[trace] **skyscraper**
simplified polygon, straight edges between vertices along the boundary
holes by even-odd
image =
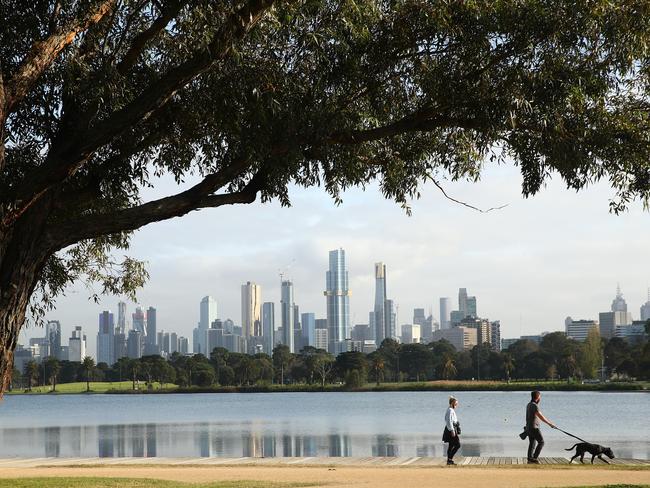
[[[326,305],[328,325],[329,353],[337,354],[346,350],[345,341],[347,337],[349,328],[349,287],[348,274],[345,257],[345,251],[341,249],[329,251],[329,269],[326,273],[326,290],[324,293],[326,297]]]
[[[122,334],[126,334],[126,303],[121,300],[118,304],[118,317],[117,326]]]
[[[137,306],[135,311],[132,315],[132,328],[140,333],[143,338],[146,334],[145,316],[144,312],[140,306]]]
[[[210,352],[207,352],[207,331],[212,323],[218,317],[217,308],[217,302],[212,296],[204,296],[200,303],[200,319],[197,327],[194,331],[193,338],[194,339],[193,350],[196,353],[200,353],[208,356]]]
[[[395,340],[397,339],[397,310],[393,299],[386,299],[386,311],[385,320],[386,322],[385,327],[386,333],[386,337]]]
[[[294,348],[294,298],[293,283],[288,280],[283,280],[281,283],[281,315],[282,337],[281,343],[289,347],[290,352],[296,352]]]
[[[617,289],[616,296],[612,303],[611,308],[611,312],[627,312],[627,304],[621,292],[620,285],[617,284]]]
[[[264,353],[271,354],[275,344],[275,310],[273,302],[265,302],[262,306],[262,324],[264,343]]]
[[[459,305],[459,309],[458,309],[462,314],[462,318],[464,318],[468,316],[468,306],[467,299],[468,297],[466,288],[459,288],[458,299]]]
[[[247,339],[251,337],[258,337],[263,336],[261,316],[261,286],[249,281],[241,286],[241,307],[243,336]]]
[[[60,360],[64,358],[61,357],[61,323],[57,320],[52,320],[47,322],[45,329],[45,339],[44,343],[45,349],[42,354],[42,357],[53,357]]]
[[[86,354],[86,336],[82,332],[82,327],[76,326],[72,333],[72,335],[69,339],[68,360],[74,362],[82,362]]]
[[[112,313],[108,311],[103,311],[99,316],[99,329],[97,337],[97,363],[105,363],[109,365],[113,365],[114,352],[113,354],[114,342],[114,318]]]
[[[476,318],[478,317],[477,312],[477,301],[475,296],[471,296],[467,297],[467,310],[466,312],[468,317]]]
[[[650,287],[648,290],[648,298],[647,302],[643,305],[641,306],[640,311],[640,317],[641,321],[650,320]]]
[[[315,342],[315,313],[301,313],[301,326],[302,332],[303,346],[314,346]]]
[[[144,337],[144,351],[145,355],[152,355],[159,354],[161,350],[161,345],[157,339],[157,310],[153,307],[148,307],[146,314],[146,333]]]
[[[377,346],[379,347],[384,339],[390,336],[386,330],[386,266],[380,262],[375,264],[375,298],[373,314],[371,324],[374,324],[374,335]]]
[[[451,310],[450,301],[450,297],[441,297],[439,301],[440,301],[440,330],[448,329],[451,327],[450,316]]]

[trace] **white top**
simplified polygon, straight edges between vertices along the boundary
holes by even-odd
[[[454,426],[453,424],[458,421],[455,409],[449,407],[445,415],[445,425],[447,429],[453,432],[454,432]]]

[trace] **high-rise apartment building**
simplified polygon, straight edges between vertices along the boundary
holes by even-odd
[[[170,334],[170,338],[169,353],[172,354],[175,352],[178,352],[179,348],[178,337],[177,333],[173,332]]]
[[[108,311],[104,311],[99,314],[99,329],[97,337],[97,363],[105,363],[111,366],[114,362],[114,325],[114,318],[112,313]]]
[[[131,329],[128,333],[127,342],[127,356],[132,359],[138,359],[142,357],[143,341],[143,337],[140,331],[135,329]]]
[[[418,324],[403,324],[401,327],[401,343],[406,344],[421,343],[421,326]]]
[[[333,354],[338,354],[346,350],[345,341],[349,333],[350,325],[349,290],[348,272],[346,263],[345,252],[343,249],[329,251],[329,269],[326,273],[326,289],[324,293],[326,297],[326,305],[328,325],[329,352]]]
[[[262,326],[264,342],[264,352],[270,355],[275,345],[275,308],[273,302],[265,302],[262,306]]]
[[[281,343],[289,347],[290,352],[295,352],[294,341],[294,296],[293,283],[288,280],[283,280],[281,283],[281,315],[282,337]]]
[[[441,297],[439,301],[440,303],[440,329],[447,329],[451,327],[450,315],[451,313],[451,304],[450,306],[451,301],[449,297]]]
[[[126,314],[127,304],[121,300],[118,304],[118,317],[117,326],[122,334],[126,334]]]
[[[189,339],[182,336],[178,338],[178,352],[183,355],[187,355],[189,352]]]
[[[146,332],[144,336],[144,351],[145,355],[154,355],[160,353],[160,344],[157,340],[157,310],[153,307],[149,307],[146,312]]]
[[[387,330],[387,318],[386,304],[387,300],[386,279],[386,266],[381,262],[375,264],[375,295],[374,308],[370,322],[371,328],[374,324],[374,335],[377,346],[379,347],[384,339],[391,336]]]
[[[473,328],[461,326],[457,326],[449,329],[442,329],[433,332],[433,341],[437,341],[444,339],[451,343],[457,351],[469,350],[478,344],[478,332],[476,328]]]
[[[387,299],[385,308],[386,312],[385,317],[385,325],[386,337],[395,340],[397,339],[397,309],[393,299]]]
[[[261,309],[262,305],[261,296],[261,286],[249,281],[241,286],[241,307],[243,336],[247,339],[251,337],[260,337],[263,335],[262,326],[262,314]]]

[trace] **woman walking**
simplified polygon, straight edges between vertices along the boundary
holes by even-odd
[[[453,458],[460,447],[460,441],[459,437],[461,431],[459,422],[455,410],[458,405],[458,400],[452,396],[449,399],[449,407],[446,412],[445,417],[445,429],[443,435],[443,442],[447,442],[449,444],[447,454],[447,465],[455,465]]]

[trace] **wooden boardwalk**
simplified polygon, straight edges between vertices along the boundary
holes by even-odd
[[[380,467],[425,467],[446,466],[446,458],[420,457],[270,457],[266,458],[252,457],[227,458],[221,457],[168,458],[164,457],[121,457],[105,458],[94,457],[90,458],[0,458],[0,468],[71,467],[128,465],[141,466],[217,466],[243,465],[250,466],[344,466],[361,467],[365,466]],[[525,457],[469,457],[456,456],[456,464],[460,466],[500,466],[527,465]],[[614,466],[645,466],[650,468],[650,460],[616,458],[608,461]],[[569,465],[569,459],[560,457],[540,457],[540,465]],[[606,466],[602,461],[595,460],[593,465]],[[590,462],[585,462],[585,466],[591,466]],[[580,466],[579,462],[572,465]]]

